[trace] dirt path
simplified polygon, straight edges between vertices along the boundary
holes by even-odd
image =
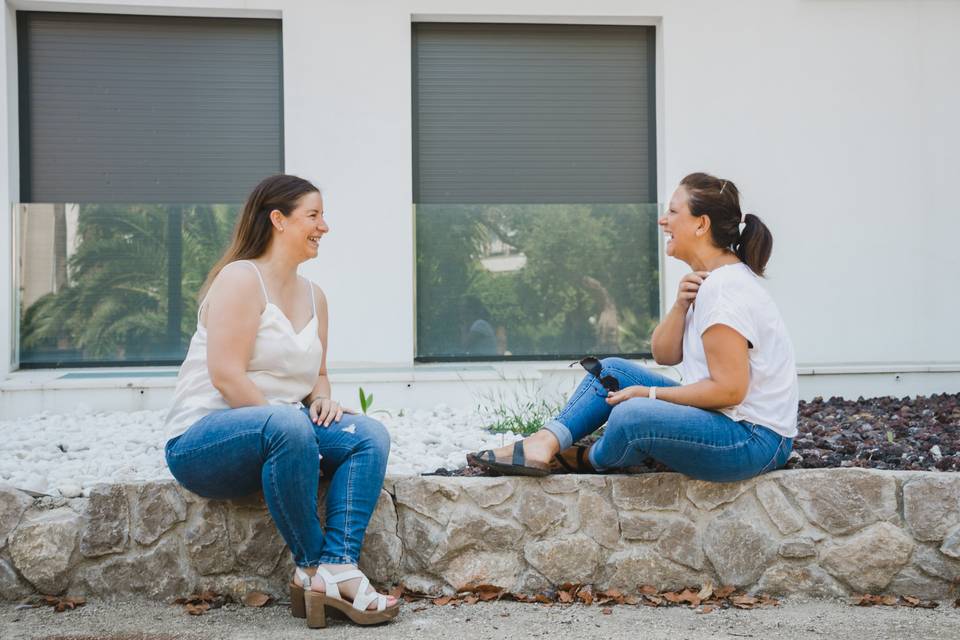
[[[267,640],[388,638],[392,640],[476,640],[488,638],[501,640],[542,639],[627,638],[634,640],[691,640],[756,638],[760,640],[823,638],[832,640],[929,639],[956,640],[960,635],[960,610],[947,605],[933,610],[879,607],[863,608],[835,602],[784,603],[780,607],[746,611],[726,610],[703,614],[680,608],[614,607],[608,616],[597,606],[546,607],[513,603],[480,604],[456,608],[407,604],[396,621],[384,627],[359,628],[334,619],[326,630],[308,630],[302,620],[292,618],[285,607],[247,608],[231,605],[198,617],[188,616],[181,607],[142,601],[126,601],[111,604],[95,602],[75,611],[57,614],[48,608],[17,610],[10,604],[0,605],[0,640]]]

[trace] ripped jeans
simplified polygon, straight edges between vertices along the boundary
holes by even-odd
[[[382,423],[362,415],[344,414],[341,420],[326,427],[313,424],[305,407],[265,405],[216,411],[200,419],[181,435],[169,440],[166,445],[166,462],[176,480],[191,492],[211,499],[230,499],[250,494],[262,489],[268,509],[281,535],[290,549],[298,566],[315,566],[321,564],[357,564],[365,532],[382,488],[390,445],[389,435]],[[317,514],[317,493],[320,469],[330,480],[326,506],[326,531],[322,530]]]
[[[640,465],[650,457],[685,475],[696,479],[719,482],[739,481],[782,467],[790,456],[792,439],[779,435],[769,428],[746,421],[737,422],[718,412],[646,398],[632,398],[612,407],[606,403],[607,391],[595,376],[588,374],[574,392],[562,412],[543,427],[557,436],[562,450],[607,423],[603,435],[589,450],[589,462],[599,471]],[[604,358],[601,375],[613,375],[622,388],[635,385],[663,387],[675,386],[679,383],[622,358]]]

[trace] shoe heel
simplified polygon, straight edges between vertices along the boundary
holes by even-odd
[[[291,613],[294,618],[306,618],[307,614],[306,614],[304,590],[299,586],[291,584],[290,587]]]
[[[316,592],[305,593],[304,603],[307,627],[312,628],[326,628],[326,621],[324,599],[324,595]]]

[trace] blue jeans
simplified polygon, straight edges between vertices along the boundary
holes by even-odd
[[[250,494],[262,489],[268,509],[281,535],[290,549],[298,566],[315,566],[321,564],[357,564],[365,532],[382,488],[390,445],[389,435],[381,423],[365,416],[344,414],[341,420],[326,427],[313,424],[306,408],[267,405],[216,411],[200,419],[181,435],[169,440],[166,445],[166,461],[174,477],[187,489],[201,496],[214,499],[230,499]],[[317,495],[320,470],[331,479],[327,497],[325,535],[317,515]]]
[[[544,427],[558,437],[562,450],[607,423],[602,437],[591,447],[588,457],[591,464],[599,471],[639,465],[650,457],[685,475],[702,480],[725,482],[743,480],[782,467],[790,455],[792,440],[778,434],[766,427],[745,421],[736,422],[721,413],[647,398],[632,398],[613,407],[606,403],[607,390],[589,373],[576,389],[562,412]],[[602,359],[602,375],[613,375],[619,382],[621,388],[634,385],[663,387],[677,386],[677,382],[621,358]]]

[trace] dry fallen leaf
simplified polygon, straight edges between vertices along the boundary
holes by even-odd
[[[704,614],[712,612],[715,608],[713,605],[707,605],[700,609],[699,612]]]
[[[610,608],[603,608],[600,612],[604,615],[611,615],[612,613],[612,609]]]
[[[645,595],[655,595],[659,592],[656,588],[650,585],[642,585],[638,587],[640,594]]]
[[[258,608],[262,607],[268,603],[271,597],[268,594],[258,591],[251,591],[244,595],[242,601],[245,606],[250,607]]]
[[[697,597],[702,601],[709,599],[713,592],[713,588],[712,584],[708,582],[701,589],[697,594]]]
[[[728,597],[735,592],[735,587],[731,586],[722,586],[722,587],[714,591],[714,596],[719,599],[724,599]]]
[[[444,596],[437,598],[432,601],[434,605],[443,606],[448,604],[454,599],[450,596]]]

